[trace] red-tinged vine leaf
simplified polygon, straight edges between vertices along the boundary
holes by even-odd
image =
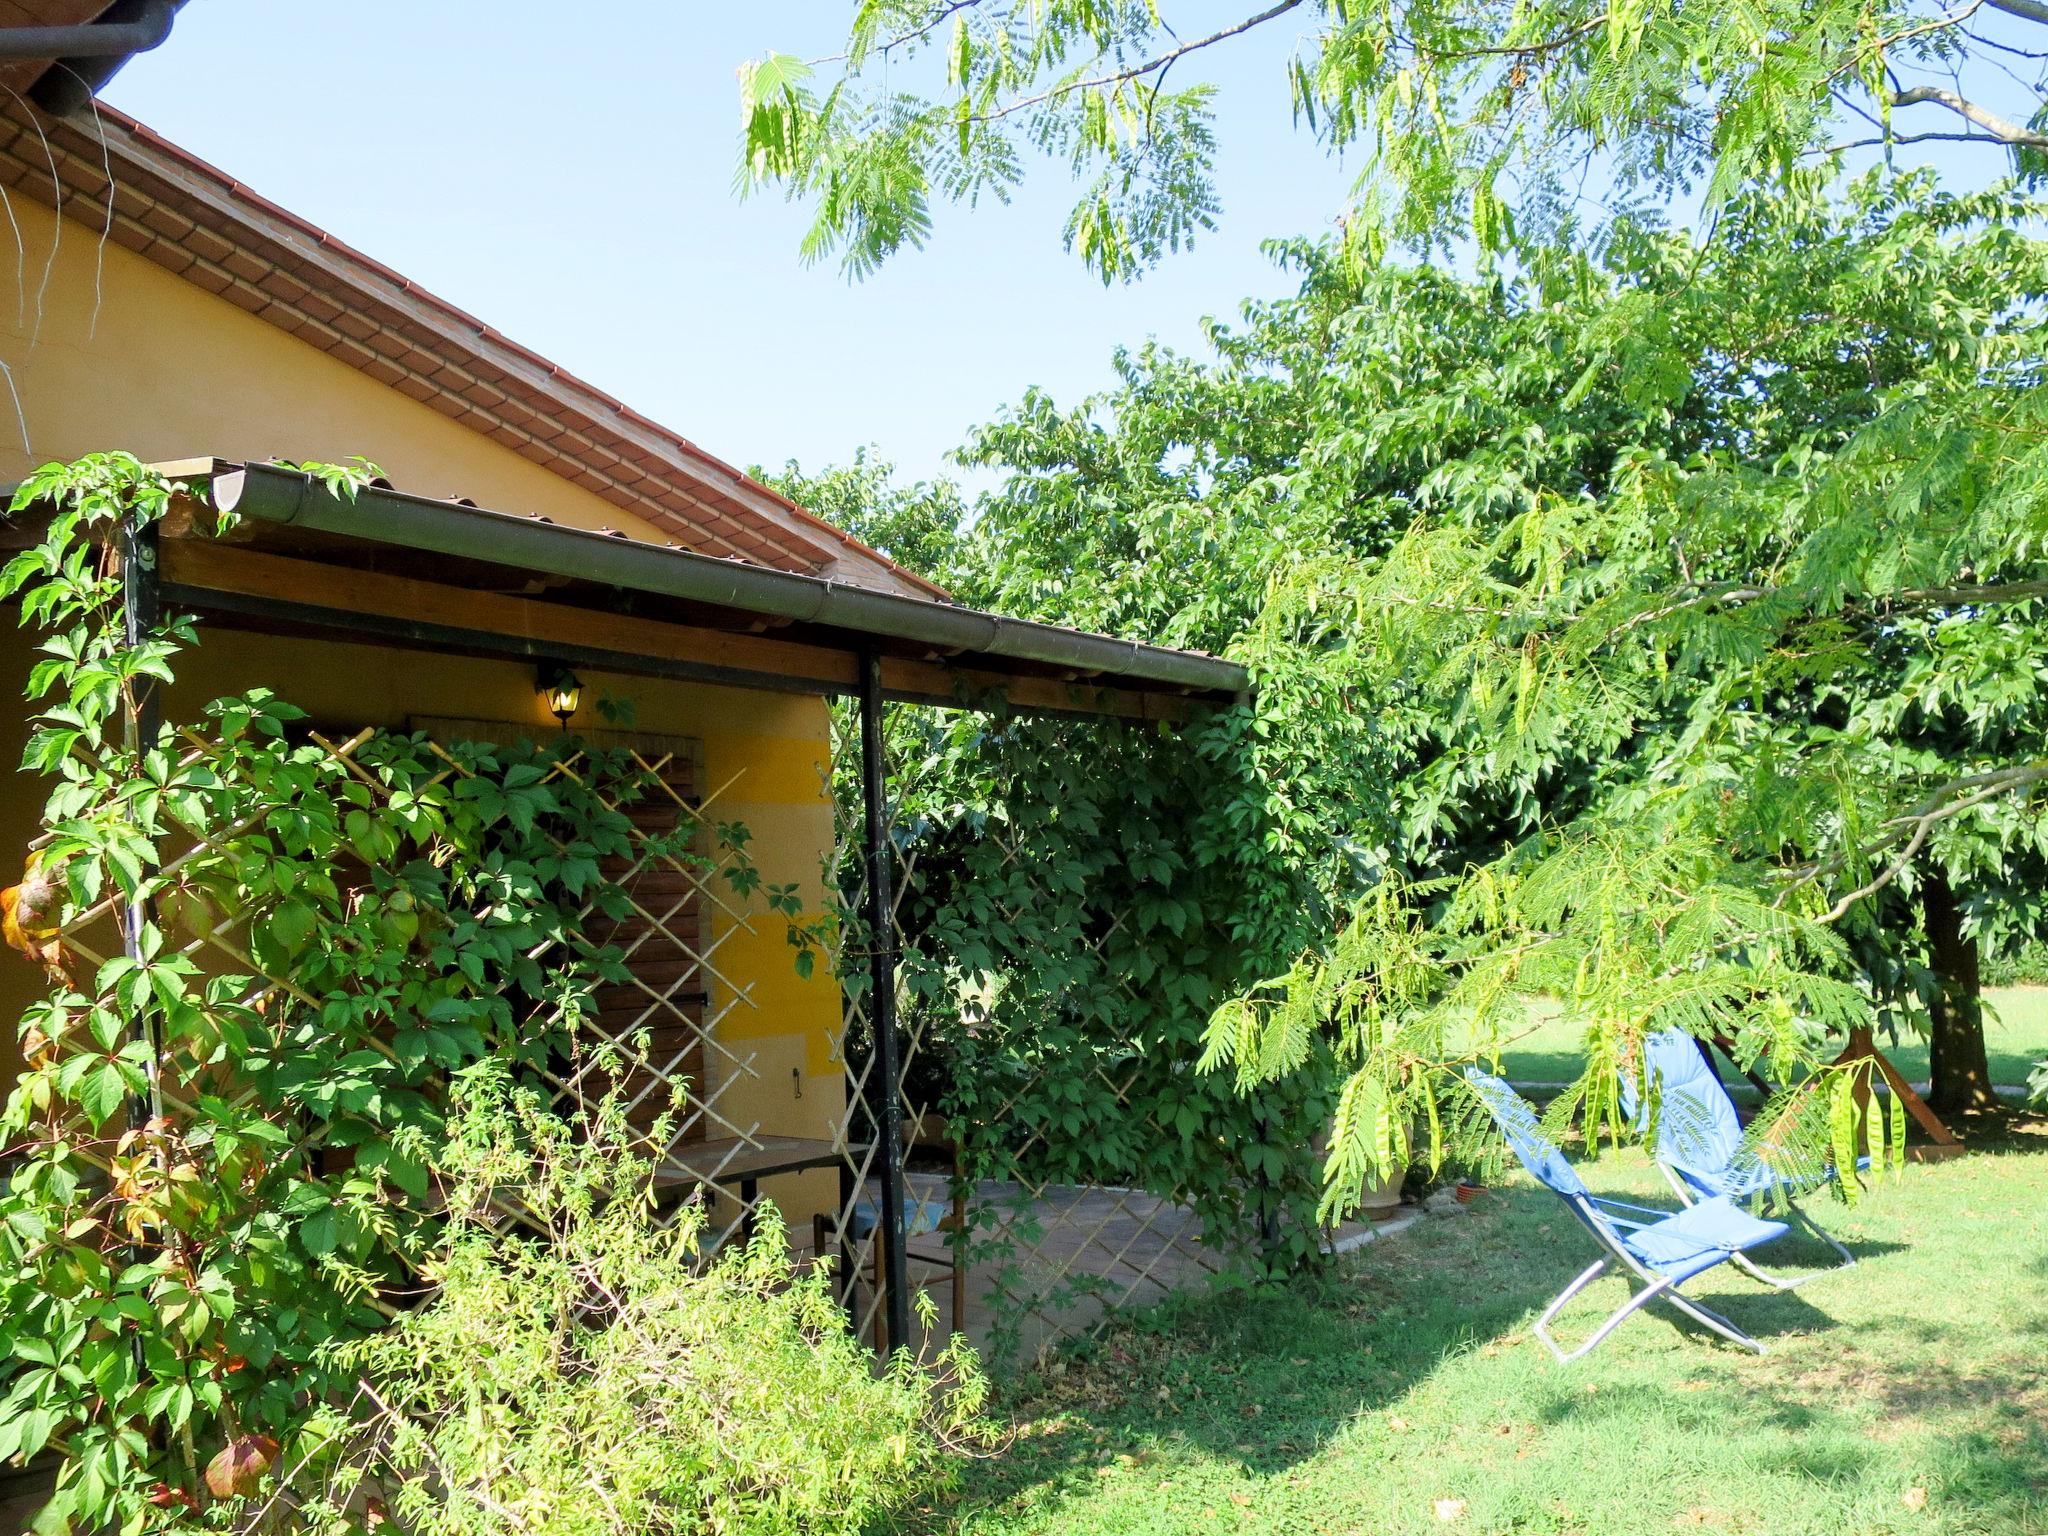
[[[153,1485],[146,1496],[146,1502],[154,1508],[167,1508],[177,1505],[196,1512],[200,1508],[198,1498],[188,1490],[181,1488],[173,1488],[162,1481]]]
[[[276,1440],[264,1435],[245,1435],[233,1440],[210,1461],[206,1469],[205,1478],[209,1490],[219,1499],[252,1493],[260,1484],[276,1458],[279,1448]]]

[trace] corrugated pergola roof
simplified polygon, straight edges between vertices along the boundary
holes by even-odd
[[[1228,704],[1251,686],[1244,668],[1225,659],[973,610],[958,605],[555,524],[543,518],[420,497],[381,484],[339,494],[315,477],[283,466],[198,459],[162,466],[190,488],[190,506],[163,543],[164,601],[256,628],[347,634],[386,643],[802,692],[841,693],[855,688],[861,655],[877,655],[889,695],[919,702],[980,706],[1000,691],[1008,707],[1031,712],[1180,720],[1191,703]],[[223,512],[231,526],[217,537],[207,527]]]

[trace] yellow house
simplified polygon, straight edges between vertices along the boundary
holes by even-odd
[[[341,733],[369,727],[490,739],[556,730],[536,669],[571,668],[584,688],[577,731],[633,747],[658,765],[689,812],[746,824],[763,880],[795,883],[815,907],[835,848],[831,698],[854,697],[873,720],[884,697],[959,706],[1001,695],[1008,707],[1164,720],[1243,690],[1241,670],[1214,659],[975,612],[755,481],[102,104],[87,118],[47,115],[14,94],[0,119],[0,179],[25,252],[18,293],[0,300],[0,357],[11,394],[0,405],[0,484],[44,463],[115,448],[180,469],[197,499],[240,514],[230,543],[165,527],[152,579],[166,605],[199,616],[203,643],[183,660],[165,708],[176,719],[212,697],[268,686]],[[674,1152],[685,1174],[731,1205],[771,1195],[796,1227],[814,1212],[845,1212],[880,1179],[885,1219],[902,1199],[898,1138],[859,1129],[895,1125],[896,1102],[854,1113],[841,1054],[842,990],[827,966],[800,977],[782,926],[744,903],[706,898],[665,925],[624,1016],[680,1035],[674,1071],[692,1080],[691,1110]],[[43,787],[18,776],[0,797],[0,852],[9,878],[37,828]],[[359,457],[377,464],[386,480],[351,501],[283,464]],[[34,968],[0,952],[0,1015],[12,1021],[42,984]],[[605,691],[634,701],[631,730],[609,733],[586,702]],[[0,675],[25,676],[32,637],[0,624]],[[0,757],[19,762],[26,726],[18,710],[0,711]],[[0,78],[43,99],[51,76],[14,64]],[[901,1241],[883,1227],[901,1339]],[[49,4],[40,19],[88,22],[100,6]],[[12,1030],[0,1031],[0,1073],[11,1082],[20,1060]],[[868,811],[879,813],[880,764],[867,763]]]

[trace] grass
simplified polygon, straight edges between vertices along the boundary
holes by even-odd
[[[1987,989],[1986,1044],[1994,1084],[2024,1085],[2034,1064],[2048,1058],[2048,986]],[[1555,1015],[1535,1021],[1535,1029],[1503,1055],[1508,1077],[1519,1082],[1565,1082],[1575,1079],[1582,1069],[1579,1026]],[[1927,1044],[1923,1038],[1908,1037],[1895,1044],[1882,1039],[1878,1042],[1911,1082],[1924,1083],[1929,1073]],[[1722,1061],[1723,1078],[1738,1082],[1740,1078]]]
[[[1768,1344],[1768,1357],[1751,1357],[1654,1309],[1635,1317],[1587,1360],[1561,1368],[1528,1331],[1535,1311],[1593,1256],[1589,1242],[1555,1200],[1519,1176],[1455,1218],[1431,1218],[1349,1259],[1337,1274],[1280,1294],[1187,1301],[1131,1320],[1087,1355],[1052,1366],[1015,1407],[1017,1438],[1006,1454],[973,1465],[952,1503],[921,1513],[913,1529],[952,1536],[1137,1536],[1195,1531],[1303,1536],[1400,1536],[1404,1533],[1631,1536],[1698,1530],[1764,1535],[2023,1536],[2048,1530],[2048,1120],[2036,1115],[1972,1137],[1985,1150],[1887,1182],[1853,1211],[1817,1199],[1814,1213],[1858,1251],[1861,1263],[1793,1293],[1770,1293],[1725,1266],[1690,1289]],[[1637,1152],[1606,1155],[1587,1170],[1597,1192],[1645,1194],[1659,1186]],[[1605,1278],[1565,1311],[1559,1336],[1574,1341],[1623,1296],[1621,1281]],[[1789,1237],[1776,1245],[1785,1263],[1826,1255]]]

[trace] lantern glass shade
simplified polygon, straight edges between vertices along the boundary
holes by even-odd
[[[581,682],[568,668],[557,664],[551,664],[541,668],[536,688],[543,698],[548,709],[565,727],[580,707]]]

